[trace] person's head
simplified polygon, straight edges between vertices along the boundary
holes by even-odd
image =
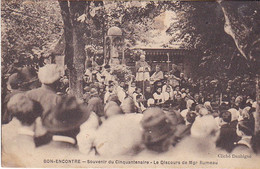
[[[110,68],[111,70],[110,65],[106,64],[108,65],[105,65],[104,68],[108,71],[106,72],[110,72]]]
[[[209,114],[211,112],[207,111],[209,110],[204,107],[202,107],[199,111],[199,115],[204,116]]]
[[[254,132],[254,126],[252,122],[252,121],[246,119],[246,120],[239,121],[237,125],[237,129],[236,131],[237,135],[241,137],[246,136],[253,136]]]
[[[146,110],[145,109],[143,116],[143,120],[142,118],[141,124],[144,130],[143,135],[143,142],[145,145],[147,149],[158,152],[164,152],[168,150],[171,145],[173,141],[173,137],[176,130],[177,120],[177,119],[170,118],[164,111],[159,108],[150,108]]]
[[[186,114],[186,118],[185,119],[188,123],[193,124],[197,116],[196,113],[195,113],[191,111],[190,111]]]
[[[232,116],[231,112],[227,111],[225,111],[221,114],[223,115],[221,116],[223,121],[227,123],[230,123],[232,118]]]
[[[122,114],[118,115],[115,115],[111,117],[104,121],[100,127],[95,131],[95,138],[92,144],[96,147],[96,151],[100,156],[105,157],[110,157],[108,158],[114,157],[129,156],[133,156],[140,152],[142,149],[142,131],[143,133],[142,127],[140,122],[142,118],[142,114]]]
[[[21,74],[19,73],[15,73],[11,75],[10,75],[7,82],[7,89],[10,90],[15,90],[20,88],[23,82],[23,78]]]
[[[100,66],[97,65],[94,67],[96,71],[100,71]]]
[[[119,106],[120,104],[120,102],[118,96],[115,94],[113,94],[108,97],[108,102],[112,101],[118,104]]]
[[[135,88],[136,87],[136,83],[134,82],[133,82],[130,84],[132,85],[130,86]]]
[[[122,80],[119,84],[121,88],[122,86],[122,89],[125,85],[125,82],[123,81]]]
[[[136,107],[134,103],[133,99],[132,99],[128,97],[129,98],[124,99],[121,105],[120,106],[124,114],[125,112],[125,114],[132,113],[136,113]]]
[[[200,109],[205,108],[204,105],[200,104],[199,104],[195,106],[195,110],[198,114],[200,110]]]
[[[109,80],[108,83],[109,85],[113,84],[114,86],[114,82],[111,80]]]
[[[185,92],[188,94],[190,92],[189,88],[186,88]]]
[[[178,102],[182,101],[182,97],[181,94],[177,94],[175,97],[176,101]]]
[[[114,89],[114,85],[108,85],[108,90],[109,92],[113,92]]]
[[[212,92],[210,95],[211,100],[212,99],[214,99],[214,94]]]
[[[142,54],[140,57],[140,61],[145,61],[145,57],[146,59],[145,55]]]
[[[235,103],[237,106],[240,106],[241,102],[242,104],[243,98],[242,96],[238,96],[237,98],[236,96]]]
[[[159,87],[155,90],[159,93],[161,93],[162,92],[162,88]]]
[[[158,87],[162,87],[163,85],[162,81],[157,81],[156,87],[157,86]]]
[[[175,72],[177,71],[177,65],[173,64],[172,65],[172,71]]]
[[[194,94],[194,98],[197,102],[198,101],[200,97],[198,93],[196,93]]]
[[[180,91],[180,86],[176,86],[175,89],[175,91]]]
[[[151,87],[149,86],[147,86],[145,90],[146,90],[146,92],[150,93],[151,91]]]
[[[138,87],[136,89],[136,93],[140,94],[142,91],[142,89]]]
[[[80,130],[79,129],[80,125],[84,123],[88,119],[91,112],[89,111],[84,103],[79,103],[75,96],[65,96],[61,98],[61,102],[58,103],[54,108],[50,110],[45,114],[44,115],[42,119],[43,126],[50,132],[55,134],[69,136],[75,138],[77,134],[78,134]]]
[[[184,73],[180,73],[180,78],[184,78]]]
[[[212,111],[212,107],[210,102],[208,101],[207,101],[204,103],[204,107],[207,108],[208,111]]]
[[[156,65],[155,70],[157,72],[161,71],[160,70],[160,65]]]
[[[88,105],[87,108],[88,112],[92,112],[96,113],[98,117],[100,117],[104,116],[104,106],[102,100],[98,97],[94,97],[92,98],[88,101]]]
[[[208,139],[214,142],[215,143],[219,136],[219,126],[217,124],[216,120],[210,115],[206,115],[208,116],[197,117],[191,128],[191,136],[195,138],[206,139]]]
[[[170,86],[166,86],[166,92],[170,93],[171,91],[171,90]]]
[[[105,113],[105,117],[106,119],[111,117],[115,115],[122,114],[123,114],[123,112],[121,108],[117,105],[111,105],[113,106],[109,106],[104,113]]]
[[[7,105],[7,109],[11,114],[11,116],[15,117],[24,125],[29,126],[33,124],[37,117],[40,117],[42,113],[43,109],[41,105],[37,102],[34,101],[30,99],[23,93],[19,93],[11,97]]]
[[[194,101],[190,99],[188,100],[187,100],[186,104],[186,108],[189,109],[190,109],[192,105],[194,102]]]
[[[231,89],[230,91],[230,88],[227,88],[226,91],[226,93],[230,93]]]
[[[90,89],[90,95],[91,97],[95,97],[98,96],[98,92],[97,88],[93,87]]]
[[[62,73],[62,71],[63,71],[61,67],[55,64],[46,64],[46,65],[40,68],[38,73],[38,77],[41,83],[45,85],[47,85],[53,88],[54,89],[56,89],[59,81],[61,77]]]

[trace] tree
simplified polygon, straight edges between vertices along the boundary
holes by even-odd
[[[257,106],[256,111],[254,115],[255,119],[255,133],[259,134],[260,130],[260,109],[259,105],[260,99],[259,83],[259,79],[260,69],[259,70],[260,60],[259,56],[260,54],[260,40],[259,42],[260,34],[260,29],[259,31],[260,23],[260,15],[259,13],[260,3],[252,1],[250,2],[238,2],[228,3],[224,1],[218,1],[221,7],[224,14],[226,23],[225,28],[226,33],[230,35],[233,39],[242,56],[246,58],[248,63],[252,67],[253,67],[256,74],[256,96]]]
[[[2,38],[2,65],[9,67],[9,65],[13,63],[14,60],[19,60],[20,66],[29,65],[38,65],[37,59],[43,56],[48,56],[51,47],[54,42],[59,39],[62,33],[62,22],[58,4],[56,1],[42,0],[44,1],[30,0],[20,0],[12,1],[2,0],[1,12],[2,30],[1,28]]]
[[[87,9],[88,4],[90,3],[86,1],[65,1],[61,0],[63,1],[59,1],[62,16],[64,24],[64,30],[66,46],[65,47],[65,63],[67,66],[69,74],[69,79],[70,93],[79,98],[83,98],[83,78],[85,67],[84,63],[86,58],[85,53],[85,43],[83,37],[85,28],[83,28],[87,25],[82,24],[78,19],[78,17],[85,13],[86,8]]]

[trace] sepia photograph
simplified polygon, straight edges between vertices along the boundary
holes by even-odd
[[[259,169],[260,163],[260,1],[254,0],[207,0],[77,0],[1,0],[1,167],[8,168],[169,168]]]

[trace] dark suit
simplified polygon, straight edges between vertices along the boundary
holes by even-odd
[[[28,91],[26,94],[29,98],[40,103],[43,109],[43,114],[44,114],[49,110],[56,106],[56,105],[61,99],[61,97],[55,93],[55,91],[49,87],[45,85],[42,86],[42,87]]]
[[[236,126],[234,127],[230,122],[229,124],[225,124],[222,126],[221,126],[219,139],[218,139],[217,143],[217,147],[221,148],[227,151],[227,152],[231,152],[234,149],[235,145],[234,143],[239,140],[239,138],[236,133]]]

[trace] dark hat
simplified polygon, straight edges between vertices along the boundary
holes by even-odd
[[[37,80],[38,79],[36,71],[31,67],[23,67],[20,72],[21,72],[22,75],[25,79],[27,81]]]
[[[99,117],[104,116],[104,111],[103,100],[102,102],[101,98],[97,97],[93,97],[88,101],[88,105],[87,108],[88,112],[95,112]]]
[[[108,64],[103,67],[106,69],[110,68],[110,64],[109,66]]]
[[[254,133],[254,123],[251,121],[247,119],[244,120],[240,121],[239,121],[238,125],[238,129],[245,133],[247,136],[252,136]]]
[[[189,111],[186,116],[186,120],[190,123],[192,124],[195,120],[197,116],[196,113],[195,113],[191,111]]]
[[[7,84],[10,85],[11,89],[18,89],[20,86],[21,88],[21,86],[24,81],[20,73],[15,73],[11,75],[10,75],[8,79]]]
[[[18,93],[11,97],[8,103],[7,104],[8,113],[12,113],[10,114],[20,120],[22,124],[29,125],[30,125],[34,122],[36,118],[41,116],[43,110],[40,104],[30,99],[23,93]]]
[[[91,112],[87,111],[86,105],[82,104],[79,104],[74,96],[66,96],[62,97],[61,102],[56,105],[52,110],[49,110],[43,118],[43,124],[47,129],[48,131],[55,132],[59,132],[68,131],[77,128],[89,118],[90,113]]]
[[[141,123],[144,130],[143,137],[144,142],[145,144],[149,144],[153,143],[158,142],[167,138],[173,135],[176,129],[176,124],[174,124],[173,120],[170,119],[162,109],[156,107],[154,108],[150,108],[145,111],[143,115],[144,115],[142,120]]]

